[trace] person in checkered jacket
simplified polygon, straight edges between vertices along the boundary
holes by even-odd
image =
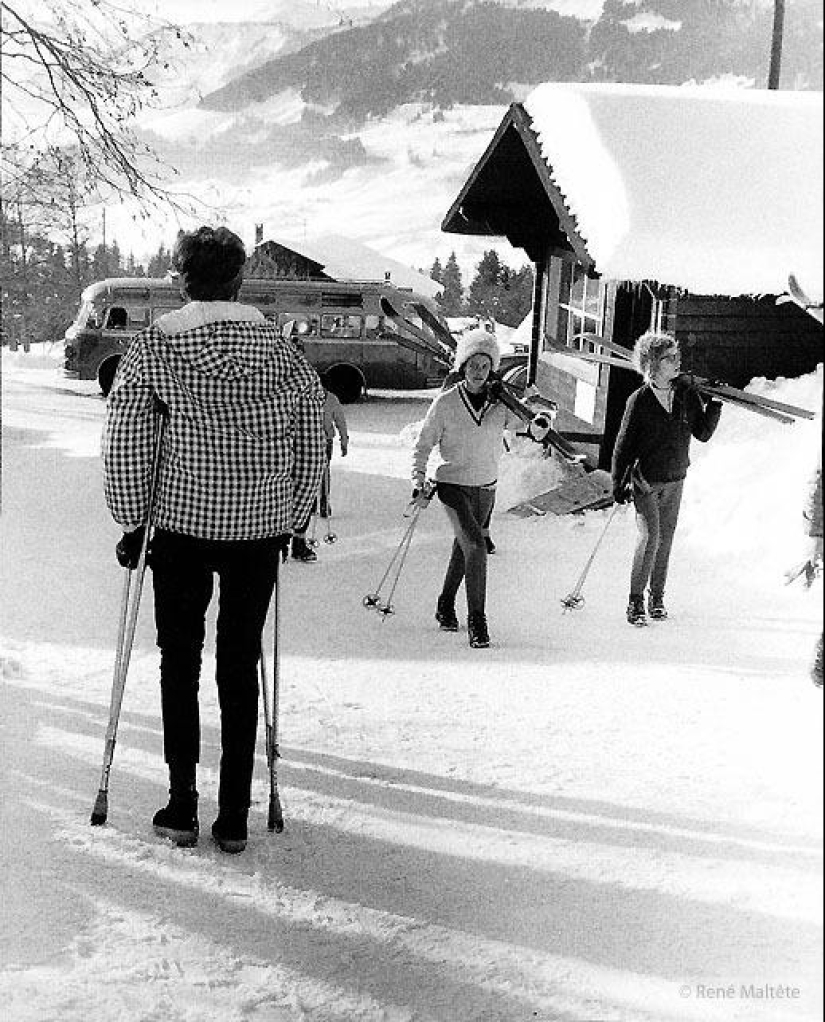
[[[217,816],[211,833],[223,851],[238,852],[245,848],[258,710],[258,669],[262,633],[279,566],[294,529],[309,515],[326,463],[323,413],[325,394],[317,374],[303,356],[258,309],[237,302],[246,257],[242,240],[227,228],[202,228],[179,236],[172,259],[188,302],[136,335],[122,359],[109,396],[103,438],[104,488],[109,511],[125,531],[117,550],[119,563],[135,568],[145,525],[158,400],[167,414],[152,521],[154,529],[150,549],[158,646],[161,652],[160,675],[165,758],[169,769],[170,802],[153,817],[154,830],[184,846],[196,843],[198,832],[196,772],[200,746],[198,691],[206,615],[217,574],[220,590],[216,637],[216,677],[221,717],[221,758]]]

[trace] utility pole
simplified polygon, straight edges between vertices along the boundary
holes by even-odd
[[[779,90],[781,66],[781,57],[784,27],[785,9],[785,0],[774,0],[774,15],[770,65],[768,81],[768,90]]]

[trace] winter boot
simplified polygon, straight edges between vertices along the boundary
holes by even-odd
[[[628,623],[637,627],[642,627],[647,625],[647,617],[645,611],[644,598],[640,595],[630,595],[626,613]]]
[[[195,764],[182,766],[170,763],[169,768],[170,781],[169,800],[167,806],[157,811],[153,818],[153,828],[158,835],[172,840],[180,847],[193,847],[197,842],[199,827],[197,812],[198,800],[198,793],[196,789]]]
[[[648,614],[651,620],[658,621],[665,620],[668,616],[667,610],[664,603],[664,597],[663,593],[656,593],[650,592],[648,599]]]
[[[291,549],[291,555],[293,559],[304,563],[308,563],[317,561],[317,555],[308,545],[304,537],[300,536],[294,536],[292,540]]]
[[[245,851],[248,835],[247,822],[248,810],[236,810],[220,809],[219,814],[211,828],[213,838],[222,852],[230,854],[237,854]]]
[[[457,618],[454,604],[452,600],[447,599],[443,596],[439,596],[435,616],[436,621],[439,623],[441,630],[452,632],[457,632],[459,628],[459,623]]]
[[[485,535],[484,539],[485,545],[488,555],[494,554],[496,550],[496,545],[493,541],[489,535]]]
[[[483,613],[475,612],[468,616],[468,623],[469,643],[472,648],[488,648],[490,644],[486,617]]]

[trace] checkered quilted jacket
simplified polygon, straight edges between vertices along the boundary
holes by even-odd
[[[136,335],[120,363],[109,398],[102,442],[105,497],[114,519],[127,531],[145,522],[155,427],[154,395],[169,408],[153,522],[160,528],[197,537],[226,540],[249,540],[290,533],[308,518],[325,464],[323,417],[324,392],[317,375],[304,358],[257,309],[229,302],[190,302]]]

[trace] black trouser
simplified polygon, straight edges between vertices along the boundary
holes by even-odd
[[[487,551],[484,536],[484,525],[488,520],[495,498],[495,487],[475,487],[439,482],[437,489],[439,498],[444,505],[454,530],[455,538],[441,594],[443,599],[452,604],[462,581],[465,580],[468,614],[484,614],[486,610]]]
[[[278,570],[278,552],[275,540],[233,541],[206,540],[158,530],[153,537],[151,560],[153,575],[157,643],[161,651],[161,692],[165,759],[171,769],[192,770],[199,759],[200,737],[198,695],[206,613],[213,594],[215,573],[220,581],[216,641],[216,678],[221,718],[221,759],[218,803],[221,809],[244,810],[249,809],[258,713],[258,664],[261,652],[261,637]]]

